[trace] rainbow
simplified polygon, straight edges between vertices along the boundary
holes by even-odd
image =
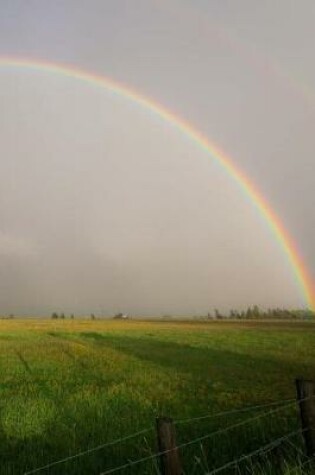
[[[0,67],[11,67],[51,73],[60,75],[85,82],[106,89],[111,92],[132,101],[155,115],[175,127],[220,164],[225,170],[238,184],[268,224],[290,264],[301,292],[308,308],[315,311],[315,286],[310,274],[299,252],[295,243],[276,214],[256,187],[250,180],[232,161],[222,150],[188,122],[153,100],[142,95],[131,88],[103,76],[85,71],[72,66],[29,59],[6,57],[0,57]]]

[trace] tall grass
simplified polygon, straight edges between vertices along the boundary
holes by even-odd
[[[137,437],[52,467],[39,473],[60,474],[98,474],[128,461],[149,455],[156,451],[155,430],[155,416],[168,414],[176,420],[295,397],[294,379],[298,376],[315,378],[315,325],[311,323],[278,324],[250,323],[229,324],[208,323],[76,321],[13,320],[0,322],[0,475],[19,474],[146,428],[151,430]],[[184,448],[182,452],[183,463],[187,474],[204,474],[289,432],[300,428],[295,404],[271,417],[266,417]],[[297,475],[304,461],[302,438],[298,436],[274,450],[240,463],[224,473],[286,474],[290,468]],[[177,426],[178,443],[184,443],[258,414],[254,412],[184,423]],[[154,459],[121,472],[125,474],[158,474],[158,463]]]

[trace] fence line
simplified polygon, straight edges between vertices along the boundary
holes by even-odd
[[[271,450],[279,445],[284,441],[289,439],[291,437],[298,434],[302,434],[305,430],[301,429],[300,430],[294,431],[276,439],[262,447],[251,452],[250,453],[233,460],[209,472],[207,475],[213,475],[219,473],[219,472],[252,457],[261,454],[259,453],[264,453],[270,449]]]
[[[308,465],[308,464],[315,463],[315,459],[314,458],[310,458],[308,457],[306,461],[305,461],[300,465],[291,469],[287,472],[287,475],[288,475],[295,473],[297,469],[298,470],[302,469]]]
[[[94,452],[105,448],[128,440],[151,431],[152,428],[148,429],[144,429],[135,433],[126,436],[98,446],[92,448],[64,458],[50,463],[48,464],[24,473],[24,475],[30,475],[57,465],[80,457]]]
[[[283,405],[279,408],[272,410],[237,423],[229,426],[225,428],[217,430],[213,432],[189,441],[185,443],[178,445],[174,448],[156,453],[127,463],[117,467],[113,468],[101,473],[100,475],[109,475],[138,464],[159,457],[175,450],[183,448],[194,444],[202,441],[209,438],[239,427],[254,421],[281,411],[282,410],[293,405],[293,403],[289,403],[291,404]],[[310,399],[309,397],[304,399]],[[294,399],[294,405],[296,402]]]
[[[178,425],[190,422],[197,421],[214,418],[241,413],[249,412],[255,410],[257,410],[274,406],[293,402],[296,403],[296,399],[292,399],[277,401],[270,403],[259,405],[251,406],[243,408],[232,410],[215,413],[197,417],[179,420],[174,422],[175,425]]]
[[[291,441],[289,440],[287,440],[287,443],[293,447],[299,454],[303,456],[303,457],[308,459],[308,456],[297,446]]]
[[[100,475],[106,475],[111,474],[140,463],[155,458],[173,451],[202,441],[206,439],[220,434],[247,424],[254,421],[276,413],[297,403],[295,399],[290,399],[258,406],[253,406],[236,410],[221,412],[214,414],[190,419],[184,419],[177,422],[179,424],[191,421],[198,420],[232,414],[247,412],[257,409],[270,407],[281,404],[280,406],[270,411],[266,412],[229,426],[215,431],[177,446],[177,447],[147,456],[134,461],[131,461],[118,467],[113,468],[101,473]],[[50,463],[32,470],[23,473],[26,475],[31,475],[50,468],[57,465],[89,454],[105,448],[131,439],[143,434],[150,432],[153,428],[147,428],[121,438],[100,445],[92,448]],[[314,398],[315,396],[309,396],[298,401],[299,403]]]

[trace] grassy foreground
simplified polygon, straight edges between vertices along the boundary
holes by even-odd
[[[37,472],[41,474],[99,474],[129,461],[150,455],[156,451],[155,430],[155,416],[166,415],[181,420],[233,409],[295,398],[294,379],[298,376],[315,379],[315,324],[311,322],[256,322],[231,323],[225,322],[180,322],[20,320],[1,320],[0,326],[0,474],[23,474],[54,461],[147,428],[151,430],[134,438]],[[295,403],[287,408],[186,447],[181,451],[185,473],[190,475],[210,473],[214,468],[254,450],[285,434],[300,429]],[[246,460],[220,473],[303,473],[293,467],[304,463],[303,444],[300,435],[295,435],[274,449]],[[261,414],[261,409],[245,413],[185,422],[177,425],[178,444],[186,442]],[[129,474],[158,474],[158,462],[154,459],[116,473]]]

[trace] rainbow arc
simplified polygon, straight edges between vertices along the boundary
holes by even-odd
[[[272,231],[289,262],[306,304],[311,310],[315,310],[315,286],[307,267],[302,258],[296,244],[285,228],[280,219],[254,184],[233,162],[221,149],[189,123],[163,106],[151,99],[142,95],[131,88],[103,76],[81,70],[71,66],[29,59],[6,57],[0,57],[0,67],[7,67],[40,71],[61,75],[100,87],[134,102],[170,124],[188,137],[223,167],[226,171],[239,185],[258,210]]]

